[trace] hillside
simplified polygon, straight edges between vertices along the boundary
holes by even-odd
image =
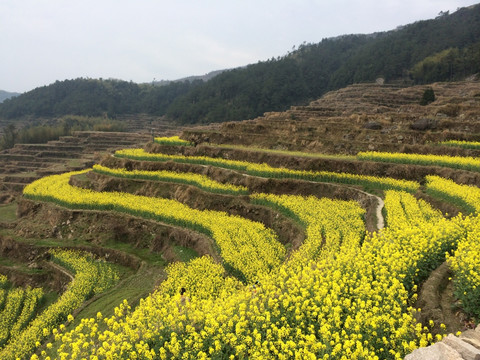
[[[478,114],[480,113],[480,84],[479,80],[410,86],[370,84],[355,84],[339,90],[329,92],[320,98],[305,106],[294,106],[283,112],[269,112],[255,119],[241,122],[224,122],[217,130],[185,131],[183,137],[196,143],[211,142],[218,144],[253,146],[279,150],[304,151],[337,154],[355,154],[360,151],[399,151],[421,153],[439,153],[443,150],[430,144],[453,139],[471,141],[480,141],[480,131]],[[427,105],[419,105],[426,89],[433,89],[436,100]],[[449,154],[454,150],[448,149]]]
[[[47,144],[19,145],[0,155],[7,163],[0,200],[0,319],[0,358],[90,358],[187,359],[275,358],[366,359],[428,359],[449,354],[458,360],[480,355],[478,344],[480,305],[480,248],[479,244],[480,178],[480,80],[431,84],[436,99],[427,105],[419,105],[427,86],[357,84],[327,93],[307,105],[270,113],[250,121],[224,123],[218,128],[174,129],[181,137],[151,137],[145,134],[82,132]],[[89,154],[90,163],[79,162]]]
[[[480,71],[480,4],[467,8],[462,8],[452,14],[444,14],[435,19],[422,21],[400,27],[395,30],[372,34],[346,35],[323,40],[315,44],[302,44],[295,50],[281,57],[222,72],[207,82],[200,80],[173,82],[164,86],[155,86],[115,80],[80,79],[59,81],[51,85],[35,89],[0,105],[0,118],[16,118],[28,116],[60,116],[68,114],[99,116],[106,114],[111,118],[119,115],[143,113],[158,116],[166,116],[168,120],[183,124],[220,122],[255,118],[266,112],[285,110],[294,105],[305,105],[327,92],[360,82],[373,82],[380,77],[387,83],[420,84],[441,81],[461,80]]]
[[[1,103],[5,100],[20,95],[20,93],[11,92],[3,91],[5,90],[0,90],[0,103]]]

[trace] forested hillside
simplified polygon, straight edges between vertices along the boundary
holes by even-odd
[[[0,105],[0,117],[15,118],[26,116],[60,116],[68,114],[95,116],[106,114],[111,117],[122,114],[144,113],[165,116],[181,123],[209,123],[253,118],[269,111],[281,111],[293,105],[305,104],[331,90],[337,89],[353,83],[373,81],[382,76],[387,82],[400,80],[409,83],[424,83],[462,79],[480,71],[480,5],[460,9],[453,14],[443,13],[435,19],[417,22],[391,31],[366,35],[348,35],[323,40],[316,44],[304,44],[282,57],[223,72],[209,81],[173,82],[163,87],[115,80],[82,79],[59,81],[51,85],[35,89],[16,98],[7,100]]]
[[[4,101],[6,99],[16,96],[20,95],[21,94],[13,92],[9,92],[2,90],[0,90],[0,103]]]

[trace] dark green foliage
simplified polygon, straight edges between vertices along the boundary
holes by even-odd
[[[416,22],[392,31],[365,35],[348,35],[323,40],[317,44],[302,44],[294,51],[284,56],[224,72],[208,81],[196,80],[192,82],[172,82],[165,86],[141,85],[126,81],[82,79],[67,80],[34,90],[0,104],[0,117],[15,118],[29,115],[38,116],[62,116],[68,114],[90,116],[144,113],[160,116],[164,115],[180,123],[206,123],[248,119],[259,116],[268,111],[282,111],[293,105],[303,104],[320,97],[326,92],[359,82],[372,82],[381,75],[386,81],[401,80],[409,84],[460,79],[480,71],[480,4],[467,8],[462,8],[452,14],[444,13],[436,19]]]
[[[428,88],[424,91],[421,101],[420,99],[420,104],[422,105],[426,105],[435,101],[435,96],[434,91],[432,88]]]
[[[429,56],[419,62],[412,67],[411,75],[416,83],[430,83],[440,81],[450,81],[461,80],[471,74],[480,73],[480,43],[476,43],[463,49],[451,48]]]
[[[17,137],[17,132],[14,125],[13,124],[9,124],[4,130],[3,136],[0,140],[0,149],[10,148],[13,147],[16,141]]]

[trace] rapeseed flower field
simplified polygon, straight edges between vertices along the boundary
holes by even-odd
[[[36,327],[12,358],[29,356],[33,359],[370,359],[400,359],[413,350],[440,340],[442,335],[434,336],[416,320],[414,306],[418,286],[434,269],[447,259],[455,275],[456,292],[464,305],[473,312],[479,309],[480,263],[480,229],[476,215],[447,218],[439,211],[413,195],[421,187],[418,183],[379,177],[295,170],[227,159],[157,154],[150,154],[140,149],[117,151],[116,156],[149,161],[175,161],[223,167],[255,176],[336,182],[346,184],[373,185],[384,190],[386,227],[373,233],[365,232],[365,210],[356,201],[343,201],[309,196],[257,193],[248,195],[252,203],[274,209],[298,223],[306,234],[303,243],[289,252],[280,244],[274,231],[257,222],[218,211],[196,210],[176,201],[117,192],[100,192],[79,188],[69,184],[70,177],[83,172],[75,172],[45,177],[25,187],[24,197],[37,201],[46,201],[70,208],[120,212],[191,229],[209,236],[216,243],[222,262],[205,255],[185,263],[172,263],[166,267],[167,278],[135,307],[125,301],[117,305],[112,316],[106,317],[100,312],[93,318],[83,318],[75,328],[53,327],[53,319],[39,334],[40,324],[34,323]],[[171,180],[182,183],[186,181],[207,191],[219,185],[206,178],[184,173],[178,178],[171,174],[147,172],[136,174],[123,170],[95,166],[94,170],[110,176],[166,181],[164,176],[171,176]],[[475,206],[477,199],[467,196],[471,188],[436,177],[427,177],[426,187]],[[65,252],[53,252],[56,261],[75,272],[75,281],[88,271],[88,260],[83,269],[74,259],[86,256]],[[113,283],[115,275],[106,275],[108,281],[82,286],[81,294],[101,292]],[[52,308],[51,312],[67,318],[74,300],[66,300],[65,308]]]

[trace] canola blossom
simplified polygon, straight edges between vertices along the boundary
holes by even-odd
[[[206,210],[195,210],[175,200],[153,198],[117,192],[97,192],[72,186],[69,183],[70,176],[85,172],[73,172],[60,175],[54,175],[40,179],[26,186],[24,190],[24,196],[31,199],[46,201],[51,201],[66,207],[80,209],[111,210],[165,222],[170,224],[189,228],[206,234],[214,239],[226,264],[239,271],[248,280],[252,280],[278,266],[282,261],[285,255],[285,249],[278,241],[275,233],[262,224],[223,212]]]
[[[365,225],[363,221],[365,210],[353,201],[342,201],[325,198],[320,199],[313,196],[308,197],[288,195],[260,194],[253,194],[252,198],[254,202],[272,207],[300,222],[306,229],[306,239],[299,249],[292,254],[289,262],[306,262],[317,259],[325,253],[339,253],[343,247],[358,247],[365,235]]]
[[[415,284],[424,279],[438,266],[445,260],[445,253],[453,250],[460,239],[465,235],[461,216],[448,220],[426,203],[416,199],[410,193],[390,191],[386,193],[385,202],[387,213],[387,231],[380,232],[381,236],[387,232],[392,235],[402,248],[403,255],[399,257],[392,255],[392,259],[399,262],[398,266],[405,273],[404,284],[408,290]],[[412,262],[418,257],[423,260],[415,266]],[[404,236],[410,239],[404,242]]]
[[[5,288],[8,284],[8,280],[7,276],[6,276],[2,274],[0,274],[0,287],[1,289]]]
[[[158,153],[150,153],[146,152],[142,149],[123,149],[115,152],[115,157],[127,158],[136,160],[155,161],[170,161],[208,165],[244,172],[248,175],[272,178],[290,178],[321,182],[328,182],[357,185],[369,187],[374,187],[382,189],[394,189],[414,192],[418,190],[420,186],[418,182],[390,178],[344,173],[339,173],[324,171],[317,171],[297,170],[285,168],[276,168],[262,162],[262,164],[236,160],[231,160],[201,156],[170,155]]]
[[[447,141],[439,142],[436,144],[441,145],[447,146],[458,147],[468,149],[480,149],[480,142],[471,141],[453,140],[449,140]]]
[[[111,267],[108,263],[96,261],[92,256],[75,251],[59,250],[51,251],[53,259],[70,269],[75,275],[73,282],[69,284],[68,288],[56,302],[51,305],[29,323],[27,327],[18,333],[15,337],[10,340],[4,348],[0,350],[0,358],[7,360],[20,358],[24,358],[36,348],[37,348],[41,341],[49,336],[52,330],[60,323],[66,320],[71,312],[79,307],[88,298],[106,289],[115,283],[118,279],[118,274]]]
[[[230,359],[241,358],[288,359],[292,358],[315,359],[399,359],[417,347],[427,345],[432,339],[426,330],[416,323],[409,302],[413,300],[409,295],[425,274],[424,268],[437,266],[465,233],[459,219],[449,220],[439,217],[437,212],[407,193],[391,193],[386,200],[387,212],[399,213],[403,208],[405,213],[392,230],[387,228],[360,243],[351,243],[339,252],[327,252],[317,260],[304,262],[287,262],[260,277],[257,286],[236,284],[224,277],[222,269],[208,259],[197,259],[186,265],[172,265],[169,269],[170,280],[133,309],[125,302],[119,305],[112,317],[85,319],[73,330],[58,335],[59,341],[56,350],[47,351],[46,357],[65,359],[97,358],[102,359]],[[184,283],[193,286],[188,301],[184,301],[174,289]],[[200,280],[198,271],[203,265],[206,277],[210,276],[213,282]],[[420,220],[414,219],[415,212],[423,215]],[[352,228],[357,222],[356,217],[352,217]],[[303,210],[295,210],[296,214],[301,215]]]
[[[173,136],[169,137],[155,137],[153,142],[163,145],[182,146],[192,146],[194,145],[190,142],[186,140],[180,139],[179,136]]]
[[[458,184],[451,180],[436,176],[426,176],[426,190],[429,194],[461,206],[468,210],[469,212],[476,213],[480,212],[480,190],[478,187],[471,185],[464,185]]]
[[[182,287],[188,290],[187,294],[189,297],[194,296],[197,298],[212,298],[223,297],[231,293],[236,289],[240,287],[241,283],[236,279],[232,277],[227,277],[225,270],[220,264],[214,262],[212,258],[208,256],[204,256],[193,259],[187,263],[181,262],[174,262],[166,267],[167,279],[161,283],[158,291],[174,296]]]
[[[35,316],[40,302],[44,295],[44,291],[40,288],[36,288],[32,289],[28,286],[25,291],[25,295],[23,304],[22,309],[17,318],[10,331],[10,340],[15,339],[34,317]]]
[[[368,152],[359,152],[356,157],[360,160],[385,162],[405,164],[423,165],[447,167],[458,169],[480,172],[480,159],[475,157],[447,156],[448,155],[416,154],[398,153],[380,152],[370,151]]]
[[[18,288],[11,290],[6,294],[5,305],[3,309],[0,313],[0,350],[8,342],[13,341],[26,326],[35,315],[41,298],[43,297],[43,290],[39,288],[32,289],[28,286],[26,289]]]
[[[416,297],[416,287],[450,254],[449,261],[466,280],[458,283],[457,289],[476,289],[477,275],[468,268],[468,260],[477,268],[478,253],[469,250],[479,238],[478,218],[459,218],[447,219],[425,202],[404,191],[385,191],[386,228],[366,236],[362,219],[364,212],[356,203],[311,197],[258,194],[251,195],[251,201],[275,208],[304,225],[306,236],[304,243],[284,263],[285,251],[271,231],[253,222],[212,211],[197,211],[171,200],[146,198],[123,193],[100,193],[68,185],[68,177],[79,172],[47,177],[28,185],[24,191],[26,197],[74,208],[118,211],[167,222],[206,233],[216,241],[225,263],[241,270],[250,283],[246,285],[227,275],[222,265],[207,257],[197,258],[187,263],[175,263],[167,267],[167,279],[153,292],[132,309],[126,301],[118,305],[111,317],[105,319],[100,312],[96,318],[82,319],[77,327],[67,332],[64,328],[45,331],[54,334],[37,358],[46,359],[357,359],[400,359],[419,346],[425,346],[434,341],[428,330],[417,323],[411,305]],[[246,260],[235,264],[225,259],[229,252],[234,257]],[[250,162],[232,162],[247,172]],[[264,164],[252,164],[267,170],[274,169]],[[186,296],[178,293],[179,287],[187,288]],[[226,159],[212,159],[230,164]]]
[[[478,217],[468,217],[465,221],[467,232],[467,236],[459,242],[458,246],[453,255],[448,257],[448,262],[453,273],[454,291],[458,299],[460,299],[462,308],[467,312],[473,315],[477,318],[480,316],[480,223]]]
[[[181,183],[195,186],[203,190],[216,193],[237,195],[248,194],[248,189],[243,186],[237,186],[230,184],[224,184],[212,179],[207,176],[193,173],[179,173],[172,171],[150,171],[138,170],[114,169],[99,165],[93,165],[93,171],[101,174],[123,178],[160,181]]]
[[[0,347],[2,347],[7,341],[10,335],[10,331],[15,322],[16,319],[20,313],[22,305],[24,300],[25,292],[22,288],[17,288],[12,290],[8,291],[5,301],[5,305],[3,309],[0,313]]]
[[[411,224],[417,226],[421,226],[428,223],[435,223],[443,219],[442,213],[438,210],[432,208],[428,203],[423,200],[417,200],[412,197],[412,195],[404,192],[392,191],[387,191],[385,194],[385,201],[388,203],[386,221],[390,229],[404,228],[406,224]]]
[[[13,341],[18,335],[28,324],[36,314],[40,301],[43,297],[43,291],[40,287],[32,289],[29,285],[25,289],[18,287],[11,287],[6,276],[0,274],[0,351],[9,342]]]

